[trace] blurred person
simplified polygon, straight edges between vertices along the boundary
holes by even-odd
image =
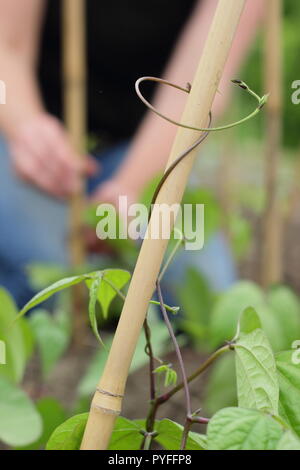
[[[88,74],[88,131],[99,139],[100,145],[94,160],[87,158],[84,164],[79,162],[62,122],[61,23],[61,0],[0,0],[0,79],[6,83],[7,103],[0,107],[0,284],[13,294],[19,306],[23,305],[33,293],[28,283],[25,268],[31,262],[68,263],[67,237],[68,219],[68,198],[76,191],[82,174],[87,175],[89,196],[94,202],[108,202],[117,206],[119,195],[127,195],[129,203],[136,202],[146,184],[160,171],[164,169],[177,127],[146,111],[135,95],[134,84],[137,78],[144,75],[159,76],[183,86],[193,78],[218,0],[154,0],[150,2],[138,0],[87,1],[87,49],[86,54]],[[197,256],[192,252],[183,252],[170,275],[169,280],[182,278],[186,266],[192,264],[200,268],[217,289],[226,289],[235,279],[234,264],[225,241],[221,235],[216,235]],[[230,79],[234,78],[254,38],[263,14],[264,4],[263,0],[250,0],[247,4],[226,68],[213,109],[214,118],[220,118],[230,98]],[[167,87],[157,87],[153,104],[164,113],[179,120],[187,96],[183,93],[176,93]]]

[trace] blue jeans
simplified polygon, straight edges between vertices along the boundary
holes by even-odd
[[[26,273],[26,266],[33,262],[64,264],[68,264],[67,238],[68,208],[66,204],[47,195],[16,177],[12,168],[7,147],[5,141],[0,138],[0,285],[9,290],[14,297],[19,307],[23,306],[34,293],[29,285]],[[225,290],[234,282],[236,277],[234,264],[229,250],[225,240],[221,234],[216,234],[199,253],[184,251],[177,256],[167,273],[167,283],[180,282],[183,278],[188,266],[196,267],[206,276],[216,290]],[[125,143],[108,150],[95,157],[101,162],[101,171],[88,181],[87,189],[90,194],[98,185],[111,178],[125,156],[129,144]]]

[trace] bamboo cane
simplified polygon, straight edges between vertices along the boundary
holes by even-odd
[[[273,283],[280,282],[282,276],[281,241],[282,223],[279,208],[277,189],[279,163],[281,147],[282,127],[282,60],[281,53],[282,49],[281,32],[282,0],[268,0],[267,5],[267,13],[265,56],[265,81],[266,89],[271,92],[267,105],[267,135],[266,150],[265,173],[266,195],[266,204],[263,222],[262,260],[261,281],[263,286],[267,287]]]
[[[77,155],[83,155],[85,150],[84,145],[86,134],[86,65],[85,61],[86,47],[85,14],[85,0],[63,0],[62,22],[63,34],[63,65],[64,87],[64,111],[65,123],[74,148],[76,151]],[[83,264],[85,260],[85,249],[82,234],[82,216],[84,204],[84,183],[82,180],[82,186],[76,194],[72,196],[70,203],[69,230],[69,245],[71,262],[73,266],[79,266]],[[73,307],[74,313],[73,334],[74,342],[79,345],[84,335],[86,321],[84,313],[84,291],[82,286],[76,286],[73,290]]]
[[[136,265],[108,359],[102,376],[91,404],[91,408],[81,448],[85,450],[97,449],[102,450],[107,448],[116,418],[121,410],[121,404],[130,365],[151,297],[155,288],[155,284],[167,245],[168,240],[149,238],[144,240]],[[219,0],[219,2],[187,103],[182,117],[182,121],[198,126],[205,126],[225,64],[244,5],[246,0]],[[197,152],[194,152],[180,163],[166,182],[158,195],[157,204],[165,203],[171,205],[180,202]],[[169,159],[168,166],[173,162],[178,155],[192,144],[200,136],[196,131],[179,128]],[[148,228],[149,234],[154,223],[152,215]]]

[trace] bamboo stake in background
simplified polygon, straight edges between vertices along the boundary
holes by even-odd
[[[86,130],[86,63],[85,59],[86,53],[85,0],[63,0],[62,22],[63,52],[64,100],[64,107],[65,123],[75,150],[77,155],[84,155],[85,150]],[[71,262],[73,266],[81,266],[85,261],[85,250],[82,232],[82,218],[84,203],[84,181],[82,181],[82,188],[72,197],[70,205],[69,238],[69,242]],[[76,286],[73,290],[74,308],[74,339],[75,343],[80,343],[85,329],[84,292],[82,286]]]
[[[169,240],[155,239],[150,237],[143,242],[126,298],[110,352],[105,368],[92,402],[88,421],[81,448],[90,450],[95,449],[103,450],[108,446],[115,420],[121,410],[121,404],[130,365],[147,310],[149,301],[153,295],[156,281],[167,245]],[[239,21],[246,0],[219,0],[218,6],[185,109],[181,120],[194,126],[205,127],[208,117]],[[164,203],[170,205],[180,203],[196,154],[196,150],[176,167],[163,186],[156,201],[158,205]],[[168,165],[180,154],[199,138],[199,132],[179,128],[171,153]],[[154,221],[153,212],[148,228],[149,234]]]
[[[266,33],[266,42],[264,64],[265,62],[265,87],[270,91],[270,95],[267,105],[267,130],[266,153],[265,184],[266,182],[266,206],[263,221],[262,256],[261,279],[263,287],[267,287],[274,283],[280,282],[282,278],[282,255],[281,251],[282,225],[277,188],[282,132],[282,97],[281,93],[282,87],[282,45],[281,36],[282,0],[267,0]]]

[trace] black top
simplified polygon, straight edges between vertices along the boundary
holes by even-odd
[[[137,78],[145,75],[160,76],[181,30],[197,0],[88,0],[86,4],[87,8],[87,45],[89,130],[114,142],[130,137],[134,132],[145,110],[135,94],[134,85]],[[39,73],[42,90],[46,105],[49,111],[60,117],[62,113],[61,58],[61,8],[62,0],[49,0],[42,39]]]

